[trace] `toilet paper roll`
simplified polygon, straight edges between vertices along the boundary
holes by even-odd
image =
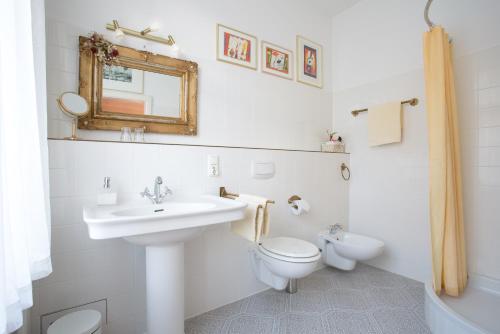
[[[310,208],[310,204],[307,201],[303,200],[296,200],[291,203],[290,202],[290,207],[291,213],[298,216],[299,215],[309,212]]]

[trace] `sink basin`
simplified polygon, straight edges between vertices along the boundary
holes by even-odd
[[[92,239],[99,239],[122,238],[129,242],[146,247],[146,262],[147,318],[148,334],[184,334],[184,242],[200,234],[206,226],[243,219],[247,204],[237,201],[210,195],[166,200],[163,204],[126,203],[122,205],[85,207],[83,211],[83,217],[88,227],[89,234]]]
[[[88,226],[89,234],[92,239],[124,238],[141,235],[195,228],[201,228],[209,225],[242,219],[246,204],[232,200],[210,195],[169,200],[161,204],[130,203],[122,205],[84,207],[83,217]],[[165,242],[175,242],[171,237]]]
[[[218,206],[214,203],[192,203],[174,202],[172,203],[167,203],[159,205],[152,205],[144,207],[133,208],[129,209],[121,209],[111,212],[111,215],[122,217],[138,217],[150,215],[161,216],[161,215],[184,214],[190,212],[203,211],[215,208]]]

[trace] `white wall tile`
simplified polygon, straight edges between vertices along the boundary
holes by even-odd
[[[482,147],[496,146],[500,146],[500,127],[489,127],[485,128],[480,128],[479,131],[479,146]]]
[[[144,329],[146,312],[145,299],[145,256],[143,248],[131,245],[119,239],[105,240],[91,240],[81,215],[83,206],[94,204],[104,176],[111,176],[113,186],[119,191],[119,201],[133,200],[143,201],[138,194],[146,186],[151,187],[156,176],[161,175],[175,194],[209,192],[217,195],[219,186],[226,186],[230,192],[259,194],[277,201],[271,208],[271,236],[288,235],[315,242],[317,233],[336,221],[348,225],[348,195],[349,183],[341,179],[339,167],[342,162],[349,164],[350,155],[247,149],[119,143],[80,142],[49,140],[52,193],[52,243],[54,274],[37,283],[38,298],[33,317],[37,319],[40,314],[102,298],[108,298],[110,319],[108,333],[122,333],[122,322],[135,324],[125,330],[138,334]],[[257,281],[250,266],[248,248],[251,244],[232,234],[228,223],[208,229],[202,236],[186,243],[186,316],[192,316],[239,299],[267,288]],[[260,180],[251,178],[251,161],[270,161],[275,163],[276,174],[272,179]],[[290,214],[287,199],[294,193],[310,201],[312,208],[309,214],[297,217]],[[206,163],[208,154],[218,155],[221,171],[220,177],[207,177]]]
[[[57,96],[64,91],[76,91],[78,87],[78,35],[86,35],[92,31],[102,32],[111,42],[167,55],[167,48],[161,45],[127,37],[119,42],[114,39],[114,33],[104,30],[104,23],[110,21],[108,9],[131,26],[142,26],[155,21],[168,28],[170,33],[175,37],[183,58],[195,61],[199,64],[198,135],[193,137],[151,134],[145,136],[153,142],[224,145],[254,147],[266,147],[312,149],[317,150],[326,124],[331,124],[332,100],[327,97],[331,92],[331,78],[327,74],[330,70],[331,59],[324,56],[324,88],[320,89],[215,60],[215,39],[214,30],[217,23],[223,23],[248,32],[261,38],[273,38],[274,42],[290,49],[295,49],[295,39],[298,31],[323,45],[324,55],[329,53],[331,41],[330,19],[321,13],[309,10],[309,6],[305,3],[280,0],[270,3],[264,0],[258,0],[242,14],[238,3],[213,3],[209,6],[202,0],[186,0],[174,10],[165,2],[156,2],[154,12],[169,13],[159,17],[143,11],[143,6],[131,2],[124,6],[103,5],[102,1],[90,0],[84,4],[77,0],[67,0],[62,4],[56,0],[48,0],[46,5],[47,57],[47,86],[49,94]],[[116,139],[120,136],[115,131],[81,131],[80,136],[89,139]],[[276,25],[276,18],[260,14],[263,7],[270,11],[279,12],[282,19]],[[67,128],[57,130],[58,126],[50,125],[50,135],[60,139]],[[51,100],[49,109],[54,116],[49,117],[49,124],[60,118]],[[305,10],[309,11],[307,17],[302,16]],[[178,29],[174,27],[190,27],[190,29]],[[91,8],[99,8],[98,12]]]

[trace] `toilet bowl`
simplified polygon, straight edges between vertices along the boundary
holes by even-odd
[[[353,233],[340,231],[334,234],[330,234],[329,231],[321,231],[318,236],[318,243],[321,250],[322,248],[322,258],[324,263],[331,266],[344,270],[354,270],[357,261],[365,261],[373,258],[379,255],[383,252],[384,244],[382,241],[365,236]]]
[[[277,237],[265,239],[259,244],[251,248],[250,252],[250,256],[253,269],[258,279],[262,282],[277,290],[282,290],[286,288],[289,280],[297,279],[305,277],[312,273],[316,268],[317,264],[321,257],[319,249],[313,244],[303,240],[287,237]]]

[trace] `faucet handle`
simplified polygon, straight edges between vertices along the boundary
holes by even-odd
[[[165,190],[164,192],[160,194],[160,198],[162,199],[166,197],[168,195],[172,195],[173,193],[171,189],[167,186],[165,186]]]
[[[336,223],[337,224],[329,225],[329,232],[330,234],[334,234],[338,231],[343,231],[344,229],[343,225]]]
[[[143,197],[150,197],[151,195],[151,194],[149,190],[147,186],[142,193],[141,191],[140,194]]]

